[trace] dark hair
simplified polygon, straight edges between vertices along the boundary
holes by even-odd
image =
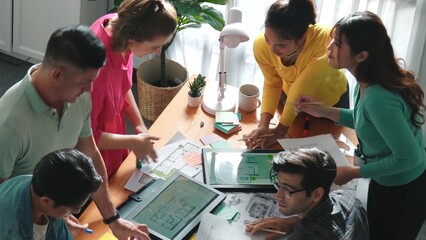
[[[278,33],[278,34],[282,39],[291,40],[299,40],[304,35],[308,28],[310,24],[316,24],[316,12],[314,3],[310,0],[291,0],[286,3],[283,1],[277,1],[271,5],[267,13],[265,21],[265,27],[271,28]]]
[[[364,51],[368,51],[368,58],[364,61],[359,63],[355,71],[355,76],[357,81],[371,84],[377,84],[390,91],[400,94],[404,100],[410,107],[412,111],[410,116],[412,124],[419,128],[425,122],[423,113],[425,108],[424,101],[424,93],[421,88],[417,83],[413,73],[410,71],[402,69],[395,58],[390,38],[388,36],[385,27],[380,19],[376,14],[367,11],[365,12],[357,12],[346,16],[338,21],[335,25],[332,32],[334,34],[338,34],[340,39],[345,36],[352,53],[356,54]]]
[[[96,171],[92,162],[91,158],[79,151],[74,149],[65,149],[50,153],[41,158],[34,169],[32,181],[32,186],[37,196],[46,196],[54,200],[56,206],[75,206],[82,203],[92,193],[98,189],[102,182],[102,178]]]
[[[52,34],[48,42],[45,55],[43,62],[44,64],[52,66],[63,63],[70,64],[82,70],[101,68],[104,65],[106,56],[104,45],[94,34],[89,27],[81,25],[72,25],[70,26],[64,27],[57,30]]]
[[[322,199],[327,199],[330,188],[336,176],[336,165],[334,160],[330,155],[330,154],[317,148],[301,148],[292,150],[280,152],[274,159],[272,168],[278,173],[280,172],[304,175],[300,185],[306,190],[307,196],[311,195],[312,191],[319,187],[324,188],[324,195]]]
[[[116,51],[123,51],[127,49],[129,39],[133,39],[139,42],[148,41],[158,37],[167,36],[171,35],[176,31],[177,25],[177,14],[173,5],[168,2],[161,0],[125,0],[119,5],[117,12],[119,17],[111,22],[113,37],[112,49]]]

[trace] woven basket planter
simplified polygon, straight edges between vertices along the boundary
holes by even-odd
[[[137,70],[138,97],[139,109],[143,117],[151,121],[155,121],[166,107],[185,84],[188,78],[188,73],[185,67],[174,61],[166,59],[166,79],[178,79],[182,82],[178,85],[173,87],[158,87],[151,84],[160,80],[160,58],[156,58],[145,62],[140,65]]]

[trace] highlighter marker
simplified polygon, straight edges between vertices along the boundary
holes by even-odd
[[[93,233],[93,230],[89,228],[87,228],[83,231],[86,233],[91,234]]]
[[[136,161],[136,168],[138,169],[142,169],[143,165],[142,160],[138,159]]]
[[[302,136],[303,137],[308,137],[309,135],[309,129],[310,117],[308,116],[306,117],[305,118],[303,127]]]

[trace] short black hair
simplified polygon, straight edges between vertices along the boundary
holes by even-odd
[[[54,65],[60,63],[65,63],[70,64],[82,70],[101,68],[105,63],[106,56],[105,47],[101,41],[96,36],[89,27],[82,25],[71,25],[59,29],[52,33],[47,45],[43,63],[50,65]]]
[[[312,0],[289,0],[288,2],[284,1],[277,1],[272,4],[269,9],[265,21],[265,26],[271,28],[279,34],[280,38],[288,40],[298,40],[303,37],[308,28],[310,24],[314,25],[316,22],[316,9],[314,4]]]
[[[91,193],[96,192],[102,182],[102,177],[96,172],[91,158],[79,151],[74,149],[63,149],[45,155],[37,164],[33,173],[32,184],[35,194],[41,197],[46,196],[55,201],[55,206],[75,206],[83,203]]]
[[[305,189],[308,197],[316,188],[320,187],[324,189],[324,194],[323,199],[327,198],[331,186],[336,176],[336,165],[334,160],[328,152],[319,149],[314,147],[312,148],[300,148],[281,152],[274,158],[272,169],[278,173],[280,172],[304,175],[300,186]]]

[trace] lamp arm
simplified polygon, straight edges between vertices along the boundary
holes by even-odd
[[[218,90],[219,94],[218,98],[221,99],[225,98],[224,97],[225,88],[226,78],[226,73],[224,68],[225,64],[224,55],[224,50],[225,46],[222,38],[219,39],[220,45],[219,66],[219,83]]]

